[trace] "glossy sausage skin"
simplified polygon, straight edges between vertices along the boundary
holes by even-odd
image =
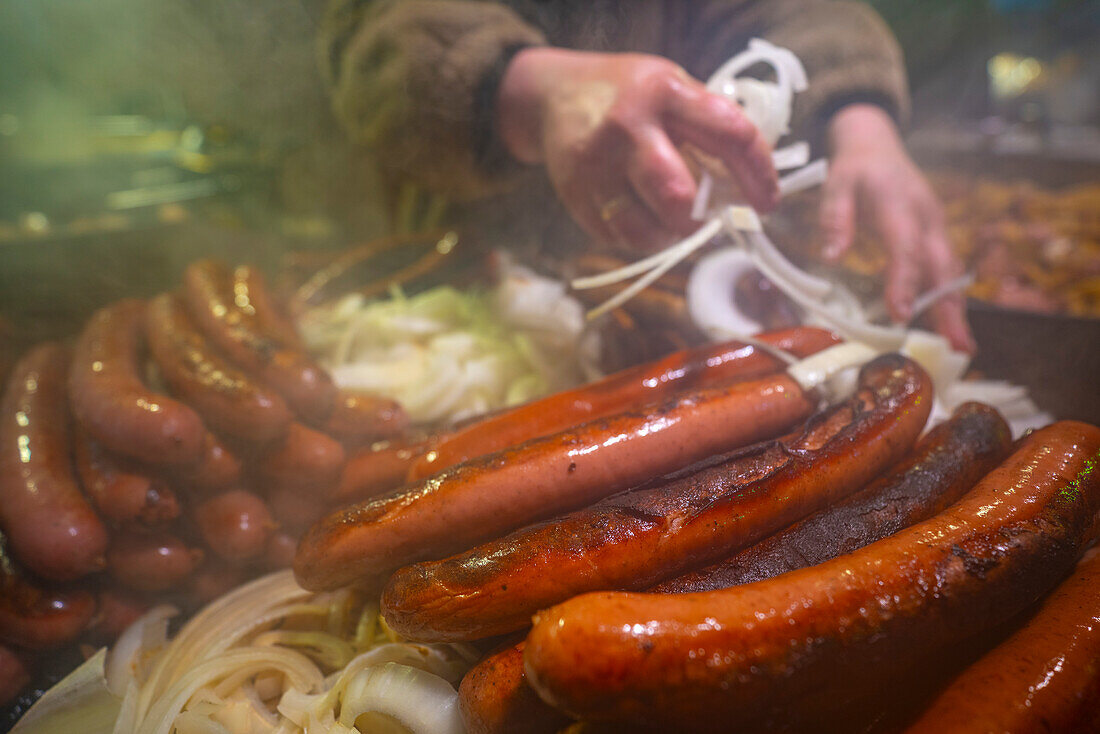
[[[182,304],[172,294],[162,294],[151,302],[148,309],[145,332],[150,352],[171,392],[196,410],[211,429],[244,442],[260,444],[275,440],[284,434],[293,416],[281,396],[262,385],[219,355],[194,325]]]
[[[381,441],[358,450],[349,457],[338,482],[331,494],[332,501],[337,504],[349,504],[362,501],[399,487],[405,483],[405,478],[411,465],[430,448],[430,443],[422,439],[408,441],[403,440]]]
[[[114,644],[120,634],[152,607],[153,603],[148,595],[122,589],[113,585],[100,591],[98,595],[98,611],[91,630],[93,637],[109,645]]]
[[[315,490],[329,490],[338,482],[346,460],[346,451],[339,442],[325,434],[297,422],[290,424],[284,437],[264,450],[256,462],[256,471],[261,480],[275,488],[291,489],[296,491]]]
[[[340,390],[336,397],[333,410],[324,423],[319,426],[322,431],[351,446],[361,446],[368,443],[398,436],[405,430],[408,424],[408,416],[398,403],[390,399],[347,390]]]
[[[76,469],[86,495],[104,519],[119,524],[158,525],[172,520],[180,516],[180,505],[175,493],[162,478],[122,458],[111,455],[82,429],[76,427],[74,439],[74,457]]]
[[[236,455],[212,434],[208,433],[204,439],[203,452],[197,464],[174,471],[170,478],[178,485],[184,487],[194,494],[205,495],[229,489],[239,484],[242,476],[242,464]]]
[[[87,628],[96,612],[95,598],[88,592],[83,590],[64,591],[45,589],[25,576],[14,559],[7,555],[4,538],[0,534],[0,642],[23,648],[44,649],[56,647],[72,641]]]
[[[494,452],[534,438],[563,431],[578,424],[631,409],[639,405],[663,401],[675,392],[714,386],[760,377],[783,369],[782,362],[757,347],[734,341],[699,347],[669,355],[657,361],[625,369],[593,383],[547,396],[460,429],[434,442],[430,450],[409,469],[408,480],[417,480],[474,457]],[[839,341],[831,332],[809,327],[760,334],[756,339],[803,358],[835,344]]]
[[[294,568],[300,583],[308,588],[329,589],[355,582],[377,587],[393,569],[414,561],[442,557],[501,535],[527,523],[573,509],[721,451],[779,434],[812,413],[813,401],[793,380],[783,374],[682,396],[674,401],[595,421],[461,464],[389,495],[337,512],[311,528],[300,544]]]
[[[233,284],[234,302],[244,313],[252,315],[257,329],[264,335],[276,341],[281,345],[294,350],[303,350],[304,346],[296,327],[283,305],[273,297],[261,272],[256,267],[248,265],[240,265],[233,270]]]
[[[323,422],[333,411],[337,390],[328,374],[302,351],[284,346],[261,332],[256,324],[255,315],[236,305],[232,274],[221,264],[207,260],[192,263],[184,272],[184,298],[188,311],[204,334],[231,360],[280,394],[295,411],[312,423]]]
[[[263,554],[269,537],[276,525],[264,500],[253,493],[243,490],[231,490],[203,501],[194,508],[193,517],[203,539],[209,548],[222,558],[231,562],[239,562],[251,560]]]
[[[1010,429],[995,409],[976,403],[966,403],[955,410],[950,420],[934,428],[897,467],[847,499],[826,508],[715,565],[662,582],[650,590],[663,593],[685,593],[719,589],[769,578],[793,570],[821,563],[881,539],[943,510],[962,496],[1007,456],[1011,446]]]
[[[507,734],[511,732],[530,734],[556,734],[568,725],[572,719],[544,703],[527,683],[524,669],[523,652],[525,644],[522,640],[515,643],[510,643],[492,652],[466,673],[459,687],[459,704],[466,730],[470,734]]]
[[[678,595],[602,592],[583,595],[537,615],[524,652],[529,681],[544,700],[585,720],[619,720],[687,730],[744,729],[822,718],[821,712],[858,696],[890,673],[906,670],[935,649],[945,654],[969,638],[1012,617],[1035,602],[1069,572],[1097,532],[1100,503],[1100,428],[1067,420],[1039,431],[961,500],[937,516],[835,560],[755,583],[717,591]]]
[[[69,353],[57,343],[47,343],[32,349],[14,368],[0,406],[0,529],[7,534],[12,554],[28,569],[45,578],[62,581],[75,579],[103,568],[107,539],[106,529],[81,492],[72,464],[72,444],[69,408],[64,385]]]
[[[674,479],[625,492],[568,515],[524,529],[443,560],[412,565],[396,571],[382,594],[382,609],[390,626],[401,635],[424,641],[471,640],[523,629],[536,611],[587,591],[610,589],[645,589],[660,581],[719,560],[858,490],[908,451],[924,425],[930,407],[931,389],[927,375],[914,363],[895,355],[877,359],[863,369],[856,397],[822,413],[795,437],[756,445],[726,460]]]
[[[149,464],[174,465],[193,463],[200,458],[205,428],[199,415],[187,405],[151,390],[143,382],[142,354],[143,342],[142,335],[146,304],[142,301],[127,299],[103,308],[89,320],[75,347],[69,377],[70,397],[74,414],[81,425],[108,450]]]
[[[1043,602],[1034,616],[1019,630],[955,678],[907,730],[905,734],[959,734],[977,731],[1011,732],[1021,734],[1052,732],[1100,732],[1100,549],[1093,549],[1063,583]]]
[[[178,537],[166,532],[146,532],[134,530],[119,530],[114,535],[107,555],[109,572],[118,583],[129,589],[142,592],[164,591],[175,587],[194,572],[202,560],[203,554],[201,550],[189,547]]]

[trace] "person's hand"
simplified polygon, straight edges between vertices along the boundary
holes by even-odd
[[[824,254],[827,260],[836,261],[850,248],[859,219],[868,222],[890,251],[885,293],[887,306],[894,321],[906,323],[911,319],[914,299],[923,290],[943,285],[963,272],[947,240],[942,207],[925,178],[907,154],[892,119],[881,109],[871,105],[851,105],[840,110],[830,121],[828,135],[832,154],[819,217],[825,239]],[[954,348],[972,353],[975,347],[965,316],[964,299],[959,292],[940,299],[930,310],[933,327],[950,341]]]
[[[763,212],[774,208],[778,201],[777,175],[772,164],[769,147],[737,105],[706,90],[705,86],[669,60],[650,55],[590,53],[538,46],[518,52],[506,70],[500,86],[496,110],[498,131],[505,146],[518,161],[544,164],[560,199],[579,225],[597,240],[629,246],[654,247],[689,233],[699,226],[690,215],[697,184],[676,145],[687,142],[722,162],[734,178],[749,203]]]

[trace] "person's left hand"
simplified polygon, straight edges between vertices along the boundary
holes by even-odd
[[[825,238],[824,256],[835,263],[851,246],[858,220],[867,220],[889,249],[885,296],[889,312],[896,322],[907,323],[911,318],[914,299],[923,290],[943,285],[963,272],[947,240],[942,208],[931,187],[906,152],[892,119],[884,110],[872,105],[856,104],[841,109],[829,122],[828,135],[832,153],[819,217]],[[953,293],[940,299],[930,310],[934,328],[956,348],[973,354],[975,347],[965,315],[963,294]]]

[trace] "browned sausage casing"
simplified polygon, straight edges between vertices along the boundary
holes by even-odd
[[[393,493],[335,513],[310,529],[301,542],[294,566],[298,579],[307,588],[331,589],[354,582],[377,587],[393,569],[410,562],[441,557],[503,534],[524,524],[575,508],[719,452],[776,435],[812,413],[812,398],[784,374],[686,395],[665,404],[601,419],[462,464]]]
[[[857,396],[821,414],[797,437],[757,445],[728,460],[672,480],[632,490],[555,520],[532,526],[447,559],[408,566],[395,572],[382,595],[382,610],[393,630],[414,639],[429,641],[478,639],[524,628],[534,612],[583,592],[604,589],[640,589],[729,555],[859,489],[906,453],[925,424],[931,401],[930,380],[916,364],[897,355],[878,358],[862,370]]]
[[[332,502],[339,504],[348,504],[368,499],[401,486],[412,463],[430,447],[426,440],[395,440],[379,442],[361,449],[350,456],[343,470],[339,481],[331,494]]]
[[[103,308],[89,320],[75,347],[69,376],[70,398],[75,417],[92,436],[110,451],[151,464],[170,465],[194,463],[201,455],[205,428],[199,415],[188,406],[148,388],[142,380],[142,328],[145,312],[145,302],[127,299]]]
[[[208,433],[205,437],[202,456],[197,464],[175,471],[170,478],[177,484],[201,495],[226,490],[239,484],[242,476],[242,465],[236,455],[212,434]]]
[[[164,480],[124,459],[111,455],[82,429],[77,427],[74,438],[74,456],[76,468],[85,492],[101,515],[111,523],[155,525],[173,520],[180,515],[180,507],[176,495]]]
[[[261,479],[273,487],[297,491],[314,490],[328,490],[338,482],[346,460],[346,452],[339,442],[325,434],[294,421],[288,428],[284,437],[264,449],[256,462],[256,472]]]
[[[108,567],[113,579],[127,588],[144,592],[162,591],[176,587],[183,580],[191,575],[201,562],[203,554],[200,549],[188,547],[179,537],[163,532],[147,532],[132,530],[120,530],[115,533],[108,551]]]
[[[927,521],[829,562],[755,583],[717,591],[678,595],[602,592],[583,595],[537,615],[526,644],[525,663],[530,682],[543,699],[575,716],[593,720],[622,720],[685,730],[728,730],[788,720],[857,696],[889,672],[906,669],[934,649],[946,650],[1029,607],[1070,570],[1096,533],[1100,507],[1100,472],[1095,471],[1100,445],[1100,428],[1074,422],[1061,422],[1038,432],[956,504]]]
[[[262,274],[256,267],[248,265],[240,265],[233,270],[233,289],[235,305],[245,313],[253,316],[257,329],[266,336],[291,349],[303,350],[304,346],[292,319],[285,309],[272,295]]]
[[[1055,589],[1028,623],[958,676],[938,696],[905,734],[960,734],[978,731],[1012,732],[1018,734],[1053,732],[1095,732],[1100,730],[1100,549],[1094,549],[1082,560],[1071,577]]]
[[[162,294],[150,303],[146,320],[146,336],[152,356],[171,392],[194,408],[212,430],[248,443],[265,443],[283,436],[293,416],[281,396],[264,386],[217,354],[191,321],[181,303],[172,294]]]
[[[326,433],[352,446],[361,446],[370,442],[386,439],[399,435],[408,425],[408,417],[403,408],[396,402],[387,398],[346,390],[340,390],[336,397],[332,412],[320,427]]]
[[[103,568],[107,539],[106,529],[81,492],[73,469],[70,418],[65,382],[69,354],[60,344],[48,343],[32,349],[14,368],[0,406],[0,527],[8,536],[12,553],[25,567],[45,578],[62,581],[75,579]]]
[[[715,565],[662,582],[650,590],[665,593],[684,593],[719,589],[760,580],[825,561],[872,543],[937,513],[953,503],[1006,457],[1011,447],[1011,430],[995,409],[976,403],[967,403],[957,408],[950,420],[934,428],[897,467],[847,499],[826,508]]]
[[[568,725],[572,719],[544,703],[527,683],[523,659],[524,641],[510,643],[492,652],[466,673],[459,686],[461,714],[468,734],[507,734],[511,732],[530,734],[556,734]]]
[[[248,561],[261,555],[264,551],[270,534],[277,527],[265,502],[259,496],[244,490],[232,490],[202,501],[194,509],[193,516],[204,541],[219,557],[231,562]]]

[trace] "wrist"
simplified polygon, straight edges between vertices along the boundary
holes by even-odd
[[[856,103],[840,108],[829,120],[826,131],[829,150],[832,155],[854,149],[863,149],[881,147],[885,145],[901,147],[902,143],[899,131],[893,119],[887,111],[877,105],[865,103]]]

